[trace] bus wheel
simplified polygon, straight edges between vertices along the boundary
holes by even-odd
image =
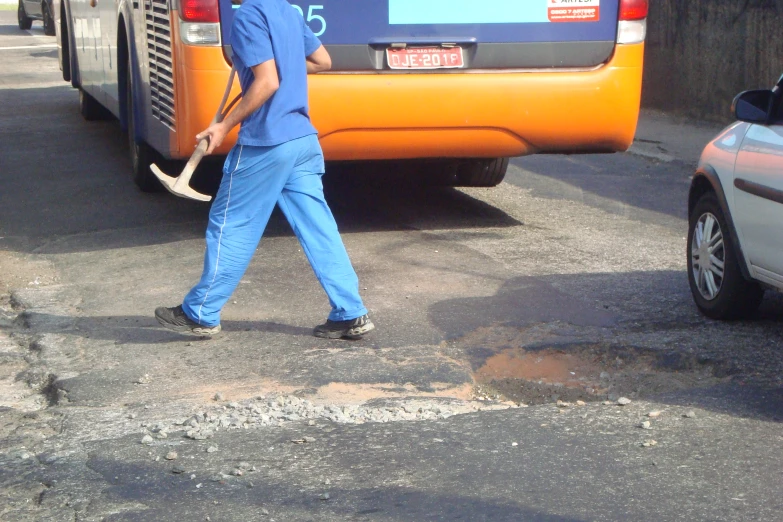
[[[106,119],[106,110],[100,105],[96,99],[82,89],[80,87],[79,92],[79,107],[80,113],[85,120],[90,121],[96,121]]]
[[[23,0],[19,0],[18,5],[18,25],[19,29],[24,30],[29,30],[32,25],[32,20],[27,15],[23,4]]]
[[[41,7],[42,11],[43,24],[44,34],[50,36],[55,36],[55,29],[54,20],[51,11],[50,6],[46,0],[44,0]]]
[[[480,187],[492,187],[496,186],[502,182],[505,176],[509,162],[509,158],[498,158],[496,159],[482,159],[468,160],[461,163],[457,171],[457,186]]]
[[[128,113],[127,114],[129,146],[133,180],[140,190],[144,192],[158,192],[162,187],[160,183],[150,169],[150,165],[158,159],[154,151],[148,144],[143,141],[138,141],[135,136],[135,132],[136,126],[133,93],[130,77],[132,73],[129,67],[127,78],[127,86],[126,91],[127,101],[126,105]]]

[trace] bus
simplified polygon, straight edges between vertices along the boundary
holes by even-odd
[[[310,111],[327,161],[384,160],[420,160],[441,172],[448,172],[454,185],[491,187],[501,183],[511,157],[540,153],[585,153],[625,151],[633,141],[639,115],[648,0],[289,0],[330,52],[333,70],[309,77]],[[225,87],[231,67],[230,30],[240,0],[53,0],[61,74],[79,93],[80,112],[86,120],[115,116],[128,135],[133,179],[144,192],[158,189],[159,183],[148,167],[157,159],[185,159],[194,151],[195,135],[209,125]],[[216,153],[225,155],[236,140],[236,128]]]

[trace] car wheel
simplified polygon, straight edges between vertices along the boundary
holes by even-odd
[[[158,159],[156,153],[149,145],[144,142],[138,142],[135,137],[136,124],[135,119],[134,101],[131,78],[132,72],[129,65],[127,77],[127,86],[126,91],[127,101],[126,105],[127,109],[128,135],[133,180],[140,190],[144,192],[156,192],[162,189],[160,182],[150,170],[150,165]]]
[[[456,186],[481,187],[492,187],[496,186],[502,182],[506,174],[509,162],[509,158],[498,158],[490,160],[485,159],[467,160],[459,165],[456,175],[457,181]]]
[[[688,251],[688,274],[691,291],[698,309],[706,316],[716,319],[731,319],[749,316],[757,310],[763,297],[764,289],[757,283],[749,281],[743,277],[739,263],[739,253],[729,229],[722,209],[715,194],[710,192],[701,197],[696,204],[689,218]]]
[[[32,19],[28,17],[26,13],[24,8],[23,1],[19,0],[18,5],[18,23],[19,29],[24,30],[29,30],[32,25]]]
[[[50,7],[45,0],[41,5],[42,10],[42,14],[44,34],[50,36],[55,36],[55,29],[54,20],[51,13]]]

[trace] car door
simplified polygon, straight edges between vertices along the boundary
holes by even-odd
[[[773,282],[779,286],[783,283],[783,104],[779,103],[772,125],[752,125],[745,137],[737,157],[734,182],[734,208],[732,212],[735,224],[741,236],[742,247],[750,262],[755,275],[768,282]]]

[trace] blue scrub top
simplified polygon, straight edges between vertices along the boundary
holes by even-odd
[[[270,60],[275,60],[280,83],[280,87],[270,99],[242,122],[237,143],[241,145],[260,146],[272,146],[317,133],[309,118],[306,58],[320,47],[321,43],[305,23],[303,17],[285,0],[245,0],[237,11],[233,22],[230,40],[233,52],[233,60],[237,70],[243,92],[247,92],[254,79],[254,74],[250,68]]]

